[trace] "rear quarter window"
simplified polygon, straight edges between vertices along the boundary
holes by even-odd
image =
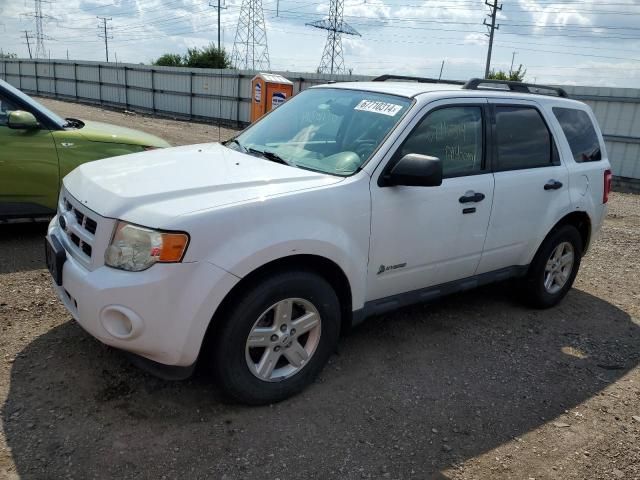
[[[595,128],[589,116],[585,111],[577,109],[569,108],[554,107],[553,112],[561,127],[570,147],[575,161],[579,162],[598,161],[602,159],[601,148]]]

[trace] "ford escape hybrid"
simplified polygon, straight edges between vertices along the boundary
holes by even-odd
[[[177,378],[189,375],[197,360],[209,366],[226,394],[248,404],[272,403],[294,394],[314,380],[335,347],[341,330],[371,315],[482,284],[510,278],[518,279],[524,299],[535,308],[552,307],[570,290],[583,256],[605,217],[611,174],[602,136],[589,106],[567,98],[563,89],[473,79],[464,85],[379,81],[325,85],[302,92],[229,141],[152,151],[84,164],[64,178],[57,214],[49,226],[46,245],[47,261],[60,298],[81,326],[102,342],[132,353],[138,362],[163,375]]]

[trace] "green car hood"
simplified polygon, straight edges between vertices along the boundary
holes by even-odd
[[[168,142],[156,136],[140,131],[128,128],[100,122],[82,120],[85,126],[77,131],[87,140],[96,142],[124,144],[164,148],[172,146]]]

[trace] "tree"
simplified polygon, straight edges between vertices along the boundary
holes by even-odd
[[[6,53],[0,52],[0,58],[7,59],[13,59],[17,58],[17,54],[13,53]]]
[[[515,81],[522,82],[526,74],[526,69],[524,69],[522,64],[520,64],[517,70],[514,70],[507,73],[501,70],[496,71],[492,69],[489,74],[488,79],[502,80],[509,81]]]
[[[188,49],[185,55],[166,53],[153,62],[154,65],[163,66],[206,68],[232,68],[231,62],[229,56],[224,48],[219,49],[211,43],[208,47],[200,48],[196,47]]]
[[[231,62],[227,52],[222,48],[220,49],[211,44],[210,45],[201,49],[197,48],[197,47],[189,49],[183,60],[184,65],[189,67],[204,68],[218,68],[220,69],[231,68]]]
[[[172,67],[184,66],[182,56],[178,54],[165,53],[152,63],[153,65],[162,66],[174,66]]]

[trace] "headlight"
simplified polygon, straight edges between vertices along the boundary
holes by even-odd
[[[117,225],[110,245],[105,254],[105,264],[112,267],[129,271],[141,271],[146,269],[158,262],[165,263],[174,263],[182,260],[190,238],[186,233],[170,232],[163,232],[134,225],[120,221]]]

